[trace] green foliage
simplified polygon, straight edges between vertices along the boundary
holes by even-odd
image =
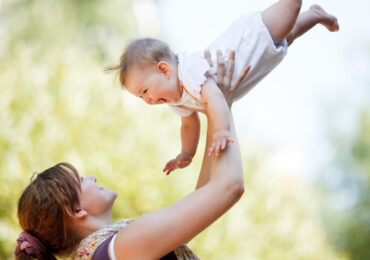
[[[169,178],[160,172],[167,161],[177,154],[180,148],[179,133],[179,119],[162,107],[148,107],[122,91],[111,75],[104,74],[103,67],[116,63],[126,40],[135,35],[135,25],[130,5],[128,1],[77,0],[19,0],[2,2],[0,19],[2,39],[0,43],[0,154],[0,259],[10,259],[20,229],[16,217],[16,202],[23,189],[28,183],[33,171],[41,171],[61,161],[66,161],[74,164],[83,176],[96,175],[99,183],[118,192],[118,199],[113,211],[114,219],[134,218],[144,213],[164,207],[186,195],[194,188],[201,161],[202,149],[199,150],[193,164],[185,170],[174,172]],[[203,259],[342,259],[332,251],[313,209],[309,188],[297,178],[287,178],[260,165],[265,165],[274,152],[261,152],[250,142],[242,142],[242,147],[248,147],[248,153],[243,150],[246,184],[246,194],[232,210],[189,244]],[[204,137],[205,125],[203,120],[202,136]],[[358,147],[358,153],[362,153],[363,148]],[[205,146],[203,139],[199,147]]]
[[[311,190],[296,176],[285,176],[265,166],[274,153],[265,151],[259,153],[252,142],[241,146],[248,147],[248,152],[242,149],[246,183],[246,192],[242,199],[225,216],[206,231],[197,237],[190,245],[197,252],[201,252],[204,259],[269,259],[273,260],[280,259],[316,259],[346,259],[338,255],[330,248],[316,213],[314,201],[311,200]]]
[[[335,156],[336,179],[341,180],[334,185],[327,181],[325,188],[325,192],[327,199],[324,204],[325,210],[325,217],[332,239],[339,250],[346,253],[350,259],[357,260],[368,259],[370,255],[370,250],[369,246],[370,242],[370,177],[370,107],[365,107],[359,116],[357,128],[357,132],[353,135],[349,135],[339,131],[335,131],[333,142],[337,148]],[[332,200],[340,196],[347,198],[347,205],[338,206]]]

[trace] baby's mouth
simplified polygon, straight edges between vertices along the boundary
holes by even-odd
[[[159,98],[157,102],[158,104],[167,103],[167,99],[163,98]]]

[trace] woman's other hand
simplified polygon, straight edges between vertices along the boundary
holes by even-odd
[[[248,73],[250,69],[250,66],[245,67],[241,73],[236,79],[232,80],[232,75],[234,71],[235,55],[235,51],[231,51],[230,56],[229,54],[227,69],[225,66],[223,54],[219,49],[216,53],[217,57],[217,84],[223,93],[230,109],[233,102],[235,90],[237,89],[242,81]],[[204,50],[204,56],[207,61],[212,68],[213,64],[211,57],[211,54],[209,50]]]

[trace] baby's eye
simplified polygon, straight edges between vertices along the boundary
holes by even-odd
[[[147,89],[146,88],[143,92],[145,95],[147,93]]]

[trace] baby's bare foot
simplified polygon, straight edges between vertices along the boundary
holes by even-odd
[[[334,32],[339,30],[339,25],[336,17],[327,13],[321,6],[317,5],[313,5],[310,7],[310,11],[311,11],[316,15],[317,15],[319,19],[319,23],[326,27],[329,31]]]

